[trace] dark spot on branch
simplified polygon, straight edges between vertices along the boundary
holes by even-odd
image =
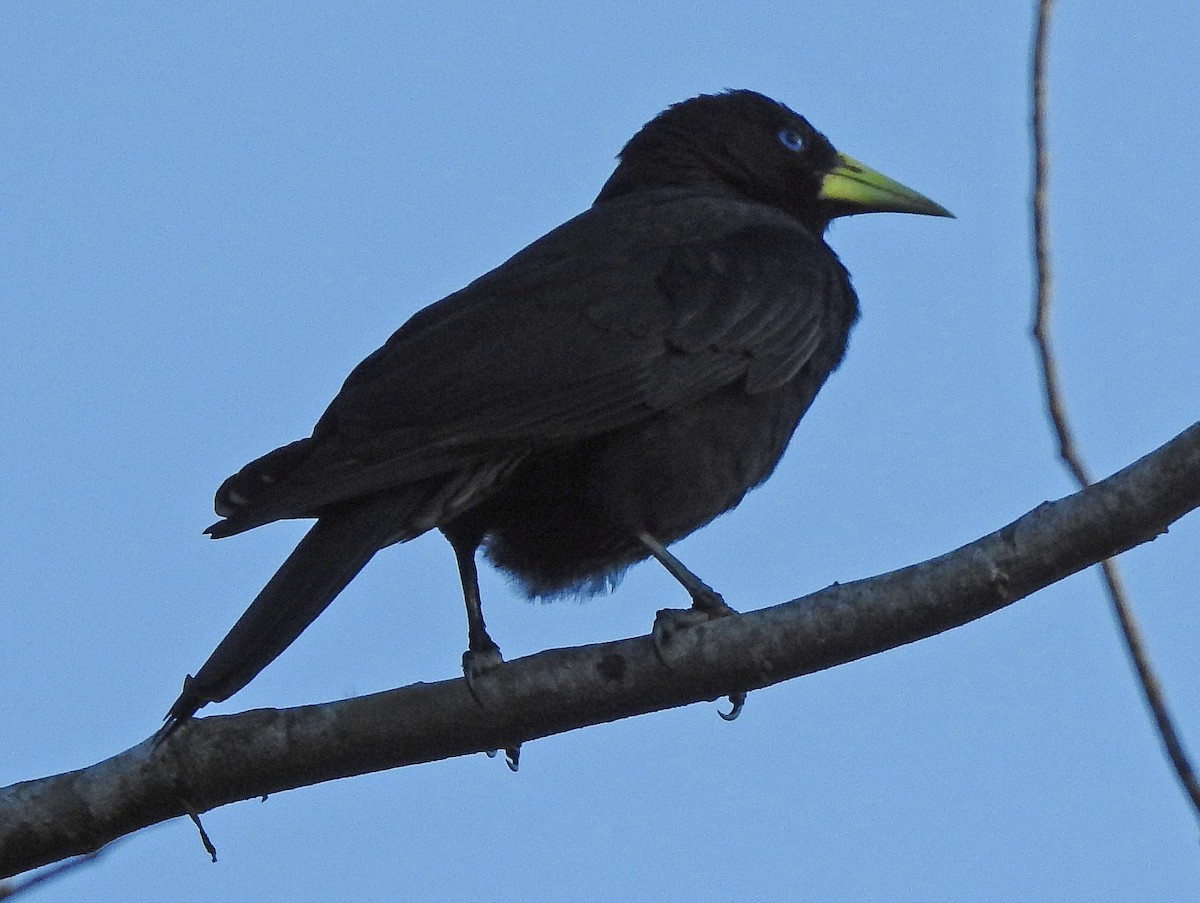
[[[619,682],[624,679],[627,669],[627,664],[623,656],[616,654],[610,654],[603,657],[597,665],[597,670],[603,678],[611,682]]]

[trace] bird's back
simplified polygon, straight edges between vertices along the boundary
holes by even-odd
[[[841,266],[826,245],[785,214],[765,205],[670,189],[602,204],[561,226],[462,290],[419,312],[351,373],[310,437],[259,458],[225,482],[218,494],[218,511],[227,519],[213,526],[213,535],[227,535],[280,518],[314,516],[333,505],[407,485],[436,496],[447,481],[460,483],[482,503],[523,460],[576,454],[579,447],[621,445],[618,436],[653,436],[664,414],[708,401],[728,389],[729,399],[752,398],[797,380],[820,383],[840,358],[856,307]],[[415,500],[423,530],[438,523],[427,501]],[[785,430],[789,433],[810,399],[778,404],[796,411]],[[441,522],[471,507],[472,499],[457,498]],[[752,465],[756,484],[771,469]],[[803,369],[815,353],[821,361]]]

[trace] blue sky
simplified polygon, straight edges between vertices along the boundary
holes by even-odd
[[[1032,4],[842,3],[450,4],[130,4],[6,3],[0,42],[0,255],[0,392],[5,628],[0,635],[0,785],[89,764],[140,742],[304,530],[288,523],[215,544],[202,537],[218,482],[249,459],[306,433],[351,368],[416,310],[471,280],[590,203],[625,139],[667,103],[727,87],[754,87],[802,111],[843,150],[943,202],[958,220],[876,215],[836,223],[829,239],[853,274],[864,312],[846,360],[809,413],[774,478],[735,511],[674,548],[734,605],[748,610],[924,559],[973,539],[1071,487],[1052,455],[1029,332],[1027,61]],[[226,807],[204,818],[221,856],[213,867],[183,819],[130,837],[94,866],[41,891],[38,900],[332,900],[846,900],[1183,899],[1200,881],[1196,826],[1162,758],[1094,572],[947,635],[754,694],[733,726],[704,704],[527,744],[517,776],[482,755],[343,781]],[[1092,467],[1104,475],[1152,449],[1197,419],[1200,319],[1194,259],[1198,220],[1196,61],[1200,6],[1179,1],[1104,11],[1063,4],[1056,19],[1051,69],[1056,335],[1071,412]],[[314,702],[455,675],[466,635],[452,554],[439,536],[384,552],[300,641],[220,711]],[[1200,519],[1193,515],[1123,561],[1149,643],[1192,752],[1200,754],[1196,581]],[[531,606],[490,570],[482,584],[490,628],[508,656],[648,632],[655,609],[687,601],[660,568],[643,564],[609,598]]]

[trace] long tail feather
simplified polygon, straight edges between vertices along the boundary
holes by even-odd
[[[382,547],[412,536],[397,529],[397,500],[379,496],[319,519],[194,676],[186,679],[184,689],[167,716],[167,731],[209,702],[223,701],[251,681],[308,627]]]

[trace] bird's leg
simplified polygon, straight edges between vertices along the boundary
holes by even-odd
[[[480,675],[503,662],[499,648],[489,635],[483,617],[475,557],[478,541],[466,540],[448,535],[455,554],[461,580],[468,625],[468,649],[463,653],[462,664],[465,679],[473,696],[479,701],[480,697],[475,682]]]
[[[468,541],[446,534],[454,550],[462,584],[468,623],[468,650],[463,653],[462,664],[465,679],[469,690],[478,704],[484,705],[477,683],[479,676],[503,662],[499,646],[490,638],[483,618],[475,554],[479,544],[477,538]],[[506,763],[511,771],[517,772],[520,753],[520,743],[505,749]],[[493,751],[488,753],[489,757],[495,755]]]
[[[468,627],[468,649],[463,656],[463,670],[469,684],[474,677],[503,662],[499,648],[487,632],[482,610],[475,556],[476,546],[452,541],[462,584]]]
[[[694,601],[690,610],[663,609],[657,612],[652,632],[656,652],[660,660],[669,666],[667,657],[668,649],[675,635],[680,631],[717,618],[737,614],[718,593],[705,583],[672,554],[654,537],[643,530],[636,537],[686,590]],[[732,708],[729,713],[719,713],[723,719],[731,721],[738,717],[745,703],[746,695],[743,691],[729,695]]]
[[[637,534],[637,538],[683,587],[687,590],[693,601],[693,610],[704,615],[704,619],[696,619],[696,623],[738,613],[726,604],[720,594],[706,584],[663,546],[660,542],[647,532],[643,531]]]

